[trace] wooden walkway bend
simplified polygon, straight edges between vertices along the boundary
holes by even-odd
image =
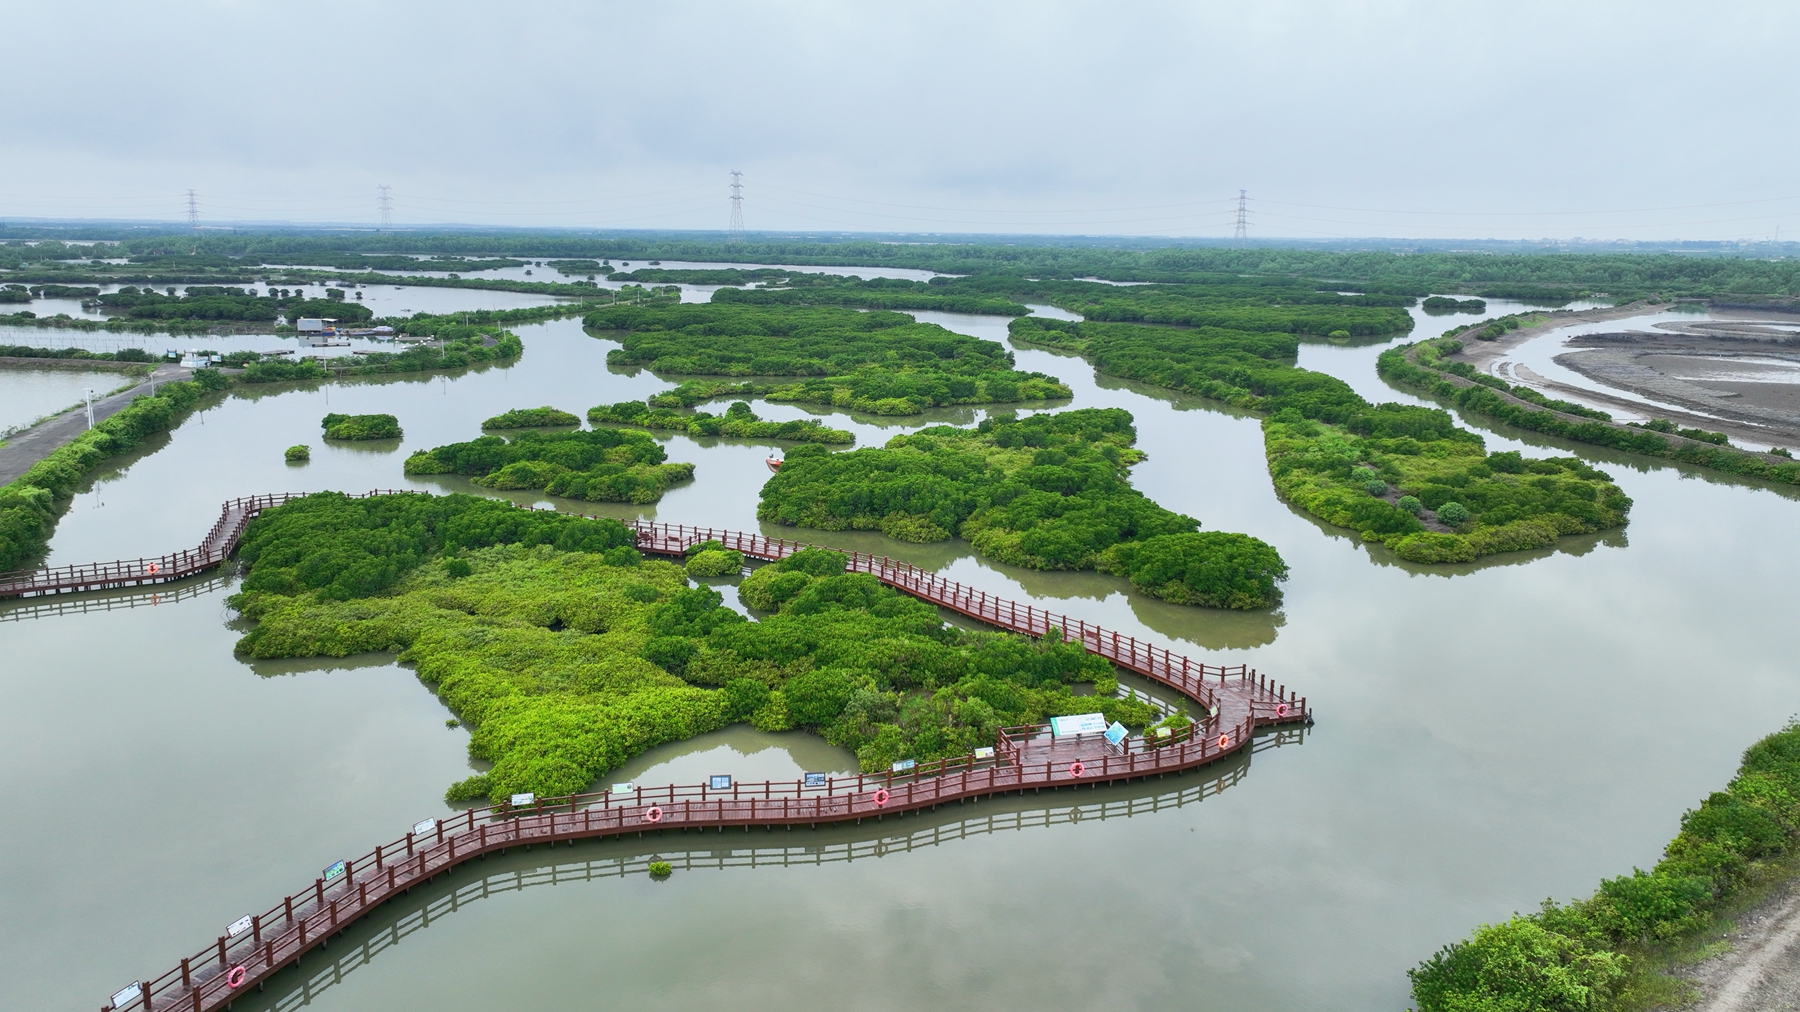
[[[409,833],[330,869],[331,874],[244,921],[241,929],[138,986],[115,1011],[164,1009],[203,1012],[226,1007],[245,987],[259,984],[382,903],[471,859],[515,846],[678,829],[711,830],[806,825],[870,818],[1006,793],[1106,783],[1181,772],[1250,749],[1258,727],[1312,722],[1307,700],[1245,666],[1207,665],[1126,635],[1032,606],[1023,606],[882,556],[847,551],[849,571],[872,574],[886,585],[992,626],[1032,636],[1057,635],[1194,701],[1202,715],[1192,726],[1162,738],[1129,738],[1113,746],[1097,735],[1053,740],[1044,726],[1001,728],[992,750],[888,773],[789,781],[653,787],[548,798],[526,796],[416,825]],[[231,500],[199,548],[162,557],[0,575],[0,599],[163,583],[219,566],[230,557],[251,517],[303,493],[283,493]],[[680,556],[692,545],[715,540],[752,558],[775,561],[809,545],[750,533],[638,521],[634,525],[640,551]]]

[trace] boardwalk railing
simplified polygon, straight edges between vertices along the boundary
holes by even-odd
[[[124,991],[118,1012],[133,1008],[205,1011],[225,1007],[243,988],[261,982],[382,902],[476,857],[508,847],[679,828],[716,829],[807,825],[875,817],[1002,793],[1134,779],[1191,769],[1254,748],[1253,737],[1261,725],[1311,721],[1306,700],[1244,665],[1210,666],[1120,633],[1001,598],[886,557],[846,551],[849,571],[872,575],[888,586],[999,628],[1038,637],[1055,635],[1192,699],[1205,711],[1193,724],[1162,738],[1128,738],[1115,747],[1050,739],[1044,726],[1005,728],[998,733],[993,755],[954,757],[884,774],[748,784],[641,787],[547,799],[519,796],[526,804],[477,807],[453,817],[421,823],[404,836],[332,867],[308,888],[233,925],[234,931],[169,971]],[[164,557],[0,575],[0,598],[167,582],[220,565],[230,557],[252,517],[303,493],[283,493],[231,500],[199,548]],[[757,534],[638,521],[632,525],[640,551],[676,555],[701,542],[716,541],[757,559],[780,560],[809,545]]]

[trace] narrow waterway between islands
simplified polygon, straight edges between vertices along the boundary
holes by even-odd
[[[1256,419],[1156,389],[1099,377],[1081,359],[1024,349],[1019,366],[1055,374],[1076,389],[1071,405],[1129,408],[1149,456],[1133,479],[1149,496],[1218,530],[1247,531],[1276,545],[1293,569],[1282,607],[1271,613],[1216,613],[1148,600],[1111,576],[1023,571],[978,560],[962,542],[913,547],[872,534],[765,531],[884,552],[991,591],[1151,638],[1214,663],[1249,663],[1308,695],[1320,721],[1301,741],[1187,778],[1008,799],[861,826],[777,834],[673,835],[513,853],[458,872],[355,928],[239,1009],[559,1008],[596,1003],[670,1010],[717,1002],[752,1010],[814,1006],[920,1010],[973,1004],[1240,1010],[1395,1010],[1408,1007],[1404,970],[1473,927],[1654,862],[1684,811],[1728,779],[1743,748],[1800,710],[1800,687],[1785,634],[1799,503],[1764,486],[1566,448],[1606,468],[1637,502],[1627,529],[1463,567],[1413,567],[1290,509],[1273,496]],[[235,660],[227,575],[160,590],[0,604],[0,762],[6,766],[0,904],[17,913],[0,930],[0,1005],[81,1008],[209,943],[233,919],[306,885],[329,863],[445,810],[443,786],[467,774],[467,731],[392,657],[251,664]],[[460,374],[234,392],[92,482],[60,523],[51,565],[161,552],[198,543],[225,498],[266,491],[470,488],[454,479],[406,479],[400,463],[410,451],[476,436],[483,417],[546,403],[575,412],[670,386],[647,372],[608,369],[605,342],[568,319],[518,329],[527,350],[517,365]],[[651,508],[556,502],[562,508],[751,530],[769,443],[668,437],[670,459],[695,461],[697,477]],[[810,736],[734,729],[653,751],[616,774],[640,782],[690,781],[712,771],[754,779],[850,766],[854,759]],[[1301,364],[1342,376],[1372,400],[1411,400],[1374,377],[1375,348],[1305,344]],[[326,412],[393,412],[406,431],[393,445],[324,446],[318,420]],[[923,423],[977,421],[981,410],[950,410],[922,420],[827,416],[868,446]],[[920,318],[1003,340],[1005,320],[920,312]],[[677,863],[666,883],[641,873],[651,855]],[[282,448],[311,443],[311,464],[285,464]],[[757,403],[763,417],[802,417],[799,407]],[[1531,444],[1483,431],[1493,447]]]

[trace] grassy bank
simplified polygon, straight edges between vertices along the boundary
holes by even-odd
[[[172,429],[184,419],[206,392],[224,389],[226,381],[217,371],[201,370],[192,381],[161,384],[154,396],[138,396],[126,407],[47,455],[14,481],[0,488],[0,571],[18,570],[43,554],[57,520],[81,482],[109,460],[131,450],[151,436]]]
[[[1790,860],[1800,843],[1800,726],[1791,725],[1748,748],[1735,779],[1682,817],[1681,830],[1653,869],[1607,879],[1591,897],[1561,905],[1547,899],[1539,911],[1478,928],[1468,939],[1449,945],[1408,973],[1419,1012],[1629,1012],[1681,999],[1682,986],[1659,972],[1674,954],[1712,928],[1740,897],[1792,872]]]
[[[1469,364],[1449,359],[1464,346],[1454,339],[1438,339],[1390,349],[1378,357],[1378,375],[1396,386],[1443,399],[1468,414],[1544,434],[1643,455],[1697,465],[1732,474],[1761,478],[1786,484],[1800,484],[1800,463],[1777,455],[1745,451],[1718,444],[1719,435],[1698,430],[1661,431],[1651,428],[1614,423],[1608,414],[1569,402],[1550,399],[1533,389],[1478,373]]]

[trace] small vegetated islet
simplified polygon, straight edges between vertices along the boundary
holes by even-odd
[[[341,440],[374,440],[399,438],[403,433],[396,417],[390,414],[367,414],[351,415],[332,413],[323,417],[321,424],[326,438]]]
[[[1530,460],[1515,452],[1488,454],[1479,435],[1460,428],[1443,410],[1396,404],[1371,405],[1339,379],[1293,366],[1298,344],[1292,336],[1201,328],[1191,330],[1027,319],[1012,322],[1014,339],[1078,350],[1103,372],[1191,392],[1266,415],[1263,424],[1267,460],[1278,494],[1328,523],[1358,531],[1366,540],[1383,542],[1404,560],[1426,563],[1466,562],[1488,554],[1549,546],[1563,535],[1598,531],[1623,525],[1631,502],[1605,474],[1574,457]],[[1454,524],[1432,512],[1452,503],[1469,514]],[[1418,500],[1418,513],[1402,507],[1393,491]]]
[[[698,437],[721,436],[758,439],[777,439],[845,446],[854,442],[854,435],[848,431],[828,428],[815,419],[801,419],[782,422],[766,421],[756,416],[748,403],[743,401],[733,402],[722,416],[704,412],[684,412],[665,407],[652,407],[647,402],[629,401],[610,405],[595,406],[587,412],[590,424],[618,424],[663,431],[675,431]]]
[[[795,377],[780,381],[692,380],[650,400],[653,407],[688,407],[713,398],[758,396],[774,401],[825,405],[882,415],[912,415],[937,406],[988,403],[1028,403],[1070,397],[1070,389],[1052,376],[1015,370],[1011,353],[998,344],[953,332],[900,313],[829,307],[749,306],[725,303],[609,308],[586,316],[589,329],[618,332],[622,347],[608,353],[609,364],[645,366],[661,374],[715,377]]]
[[[482,430],[497,430],[542,427],[579,426],[580,420],[576,415],[548,406],[538,408],[514,409],[484,420],[481,426]]]
[[[1547,899],[1538,911],[1480,927],[1469,938],[1446,947],[1408,973],[1419,1012],[1465,1012],[1490,1009],[1511,1012],[1562,1012],[1576,1009],[1603,1012],[1643,1008],[1680,998],[1671,980],[1654,972],[1673,945],[1703,932],[1740,895],[1782,873],[1781,864],[1800,844],[1800,726],[1791,725],[1748,748],[1735,779],[1683,816],[1680,831],[1655,867],[1603,881],[1591,898],[1560,904]]]
[[[310,446],[303,444],[297,444],[286,449],[284,453],[285,460],[289,462],[305,462],[310,460]]]
[[[457,474],[470,477],[475,484],[499,490],[536,489],[572,499],[646,504],[658,501],[671,486],[694,476],[694,464],[668,461],[666,449],[645,433],[611,428],[569,432],[543,432],[527,429],[506,437],[491,435],[414,454],[405,461],[404,470],[407,475]]]
[[[1160,717],[1147,703],[1118,697],[1113,667],[1073,643],[946,627],[935,607],[884,587],[872,576],[847,573],[843,554],[812,548],[760,569],[743,583],[746,601],[771,613],[755,623],[723,605],[717,590],[689,587],[680,566],[639,556],[623,523],[524,510],[478,496],[406,494],[355,499],[324,492],[266,511],[247,529],[241,551],[249,571],[232,605],[257,623],[236,647],[249,657],[335,657],[371,651],[398,651],[471,732],[470,753],[494,767],[451,787],[451,798],[504,797],[519,791],[551,796],[577,791],[650,747],[744,721],[764,730],[809,729],[856,753],[864,770],[885,771],[897,760],[957,757],[993,742],[998,728],[1095,710],[1136,729]],[[1073,685],[1093,683],[1096,696],[1075,695]]]

